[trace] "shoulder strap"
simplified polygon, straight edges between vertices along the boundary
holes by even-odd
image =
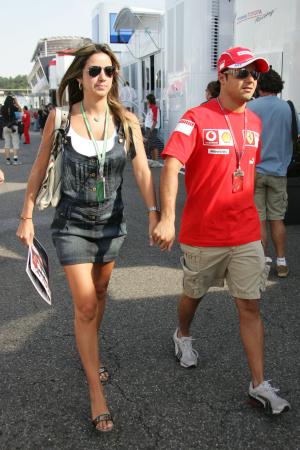
[[[130,144],[128,152],[128,154],[132,160],[136,156],[136,152],[134,143],[133,138],[133,134],[132,129],[129,125],[129,132]],[[125,134],[123,126],[121,122],[118,122],[117,125],[117,130],[118,138],[124,140],[125,140]]]
[[[296,144],[298,139],[298,131],[296,115],[295,109],[292,101],[288,99],[287,103],[288,103],[291,110],[292,116],[292,120],[291,131],[293,143]]]

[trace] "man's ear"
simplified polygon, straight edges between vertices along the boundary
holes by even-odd
[[[220,72],[218,75],[218,79],[221,85],[224,85],[227,80],[227,75],[224,73]]]

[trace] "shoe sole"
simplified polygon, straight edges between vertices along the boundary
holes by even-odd
[[[196,368],[197,366],[197,362],[196,364],[188,365],[187,365],[181,361],[181,352],[178,346],[173,336],[173,338],[172,338],[175,348],[175,356],[178,361],[182,367],[187,368]]]
[[[280,278],[284,278],[288,276],[289,272],[285,273],[287,274],[278,274],[277,272],[277,276]]]
[[[290,406],[286,406],[282,409],[284,410],[274,412],[272,409],[272,407],[270,401],[266,400],[265,399],[265,404],[263,401],[256,398],[249,394],[249,403],[253,406],[259,407],[264,409],[266,414],[270,416],[278,415],[289,411],[290,410]]]

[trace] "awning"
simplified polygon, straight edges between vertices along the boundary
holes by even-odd
[[[139,30],[149,30],[157,28],[157,22],[160,21],[163,11],[158,10],[154,10],[142,8],[132,8],[124,7],[118,14],[114,26],[115,31],[118,31],[126,29],[134,31]]]

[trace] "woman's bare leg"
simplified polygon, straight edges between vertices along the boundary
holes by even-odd
[[[97,263],[93,265],[93,270],[92,274],[96,291],[97,298],[98,302],[97,315],[97,329],[99,333],[102,320],[104,313],[106,302],[107,290],[113,268],[115,263],[113,262],[115,261],[104,264],[97,264]],[[108,380],[109,375],[105,372],[100,375],[100,380],[104,382]],[[100,355],[99,363],[100,367],[102,366],[101,359]]]
[[[100,414],[108,412],[108,410],[98,373],[99,367],[98,328],[98,301],[96,289],[93,276],[93,263],[70,265],[64,267],[72,294],[74,305],[74,312],[75,316],[74,320],[76,341],[78,349],[88,382],[91,404],[92,419]],[[109,422],[101,422],[97,427],[103,429],[108,429],[112,428],[113,423]]]

